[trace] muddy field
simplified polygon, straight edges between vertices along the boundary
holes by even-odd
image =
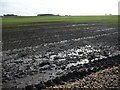
[[[58,84],[63,84],[66,82],[73,81],[79,78],[83,78],[84,76],[88,75],[93,72],[95,72],[108,67],[112,67],[114,65],[120,65],[120,52],[118,49],[119,44],[118,43],[118,32],[117,27],[101,23],[86,23],[82,22],[84,23],[52,23],[39,26],[33,26],[29,27],[25,26],[21,27],[21,26],[3,28],[3,59],[2,63],[3,68],[2,70],[3,88],[26,88],[26,90],[30,90],[28,88],[33,85],[38,88],[44,88],[52,86]]]

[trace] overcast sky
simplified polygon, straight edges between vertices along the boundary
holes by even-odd
[[[29,16],[33,15],[42,14],[52,14],[69,15],[105,15],[105,13],[110,14],[108,13],[114,14],[118,14],[118,1],[120,1],[120,0],[0,0],[0,7],[2,8],[0,14],[1,15],[6,14],[10,14],[25,15]]]

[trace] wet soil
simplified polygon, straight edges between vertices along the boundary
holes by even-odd
[[[36,87],[43,88],[48,87],[52,85],[59,84],[63,84],[66,82],[73,81],[79,78],[82,78],[87,75],[93,72],[96,72],[102,69],[104,69],[108,67],[112,67],[114,65],[119,65],[120,63],[120,52],[118,48],[119,45],[118,40],[118,32],[117,27],[99,23],[66,23],[62,24],[52,24],[40,26],[22,27],[3,28],[3,56],[2,67],[3,88],[25,88],[31,87],[32,89],[31,85],[36,85]]]

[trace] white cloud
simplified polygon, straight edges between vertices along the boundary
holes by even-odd
[[[66,15],[64,14],[73,15],[101,15],[107,13],[118,14],[118,1],[120,0],[1,0],[0,3],[1,3],[0,7],[2,7],[2,13],[0,14],[4,14],[11,13],[21,15],[37,15],[39,13],[48,13],[57,14]]]

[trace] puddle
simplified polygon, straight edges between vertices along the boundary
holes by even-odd
[[[66,68],[71,68],[69,67],[80,65],[78,64],[82,65],[90,62],[89,61],[88,59],[84,59],[80,61],[75,62],[77,63],[72,63],[68,64]]]

